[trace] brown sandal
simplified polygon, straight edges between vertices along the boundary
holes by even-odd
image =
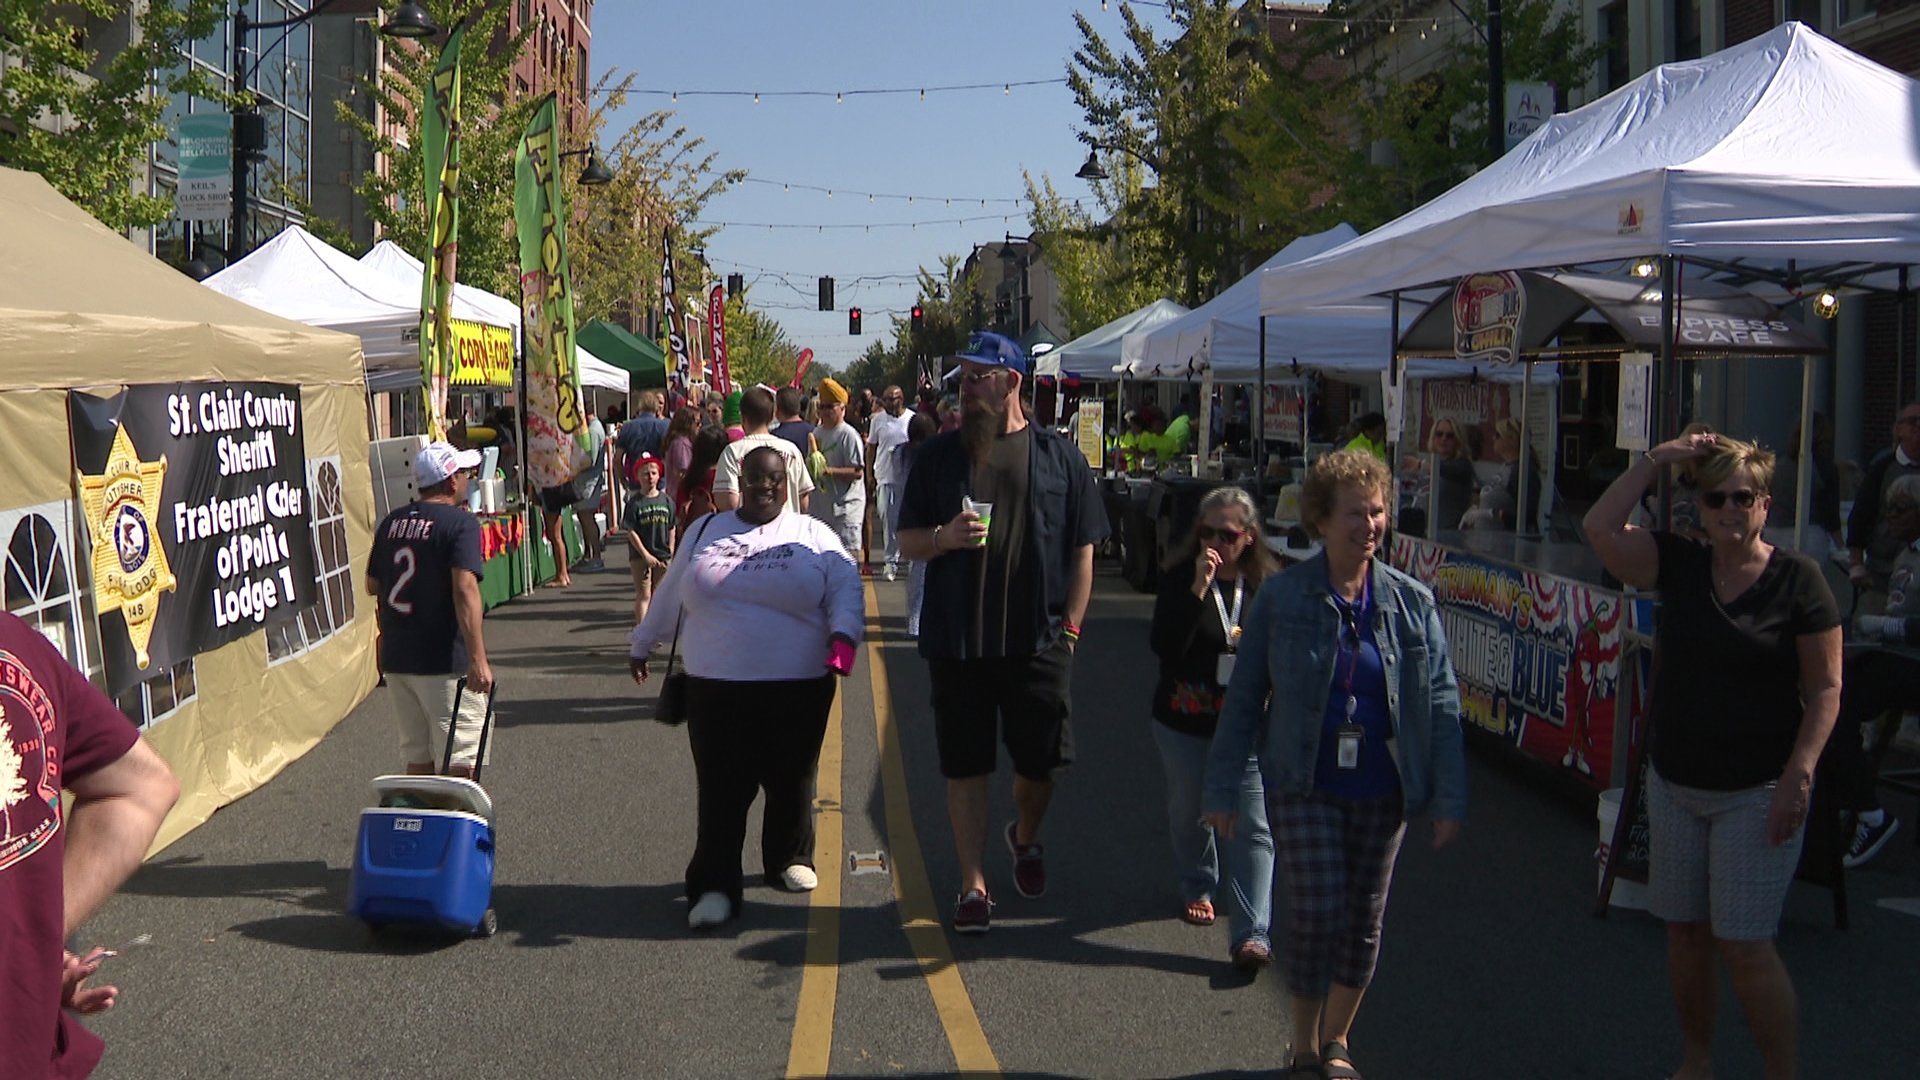
[[[1212,926],[1216,920],[1216,913],[1210,900],[1196,900],[1187,905],[1182,915],[1182,920],[1193,926]]]

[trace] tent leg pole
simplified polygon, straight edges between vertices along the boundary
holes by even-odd
[[[1675,256],[1663,254],[1661,258],[1662,292],[1662,327],[1657,384],[1659,388],[1654,436],[1651,441],[1656,445],[1673,437],[1677,426],[1678,400],[1676,351],[1675,296],[1678,283],[1677,264]],[[1672,529],[1672,488],[1669,470],[1660,470],[1659,487],[1659,519],[1661,529]]]
[[[1813,457],[1814,430],[1813,423],[1813,397],[1815,373],[1815,356],[1803,356],[1802,395],[1800,414],[1800,432],[1795,499],[1794,550],[1805,551],[1805,531],[1809,516]]]
[[[1519,469],[1515,517],[1515,532],[1517,537],[1532,537],[1536,534],[1531,517],[1535,509],[1530,500],[1531,437],[1530,420],[1533,363],[1523,359],[1523,372],[1519,458],[1515,468]]]
[[[1400,315],[1400,292],[1396,290],[1391,293],[1391,311],[1389,331],[1390,347],[1388,373],[1389,392],[1396,394],[1401,391],[1402,373],[1398,342]],[[1388,450],[1389,476],[1398,477],[1401,433],[1390,421],[1388,431],[1390,442]],[[1396,480],[1389,488],[1389,521],[1391,526],[1397,529],[1400,509]],[[1383,406],[1391,413],[1392,401],[1383,401]]]
[[[1904,366],[1907,350],[1907,320],[1909,305],[1909,268],[1903,265],[1898,272],[1898,284],[1896,304],[1896,349],[1894,406],[1897,410],[1903,407],[1906,397],[1904,379]],[[1920,388],[1920,358],[1916,358],[1916,386]]]
[[[1259,380],[1256,392],[1256,406],[1253,437],[1255,450],[1254,463],[1256,487],[1264,474],[1266,458],[1265,412],[1267,384],[1266,316],[1262,315],[1258,317],[1258,346]]]

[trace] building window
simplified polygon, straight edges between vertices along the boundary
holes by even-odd
[[[308,488],[313,508],[312,537],[318,593],[317,601],[298,616],[267,627],[266,634],[270,665],[298,655],[323,641],[354,620],[355,602],[352,587],[352,568],[347,544],[340,458],[335,456],[308,460]]]
[[[1836,0],[1835,15],[1837,25],[1845,25],[1852,22],[1872,17],[1878,13],[1878,0]]]
[[[116,702],[123,713],[138,726],[148,727],[170,715],[183,705],[197,698],[197,686],[194,660],[189,658],[122,692]]]
[[[518,20],[516,27],[523,27],[530,21],[530,0],[519,0],[518,9]]]
[[[589,92],[589,77],[587,49],[583,46],[577,46],[577,83],[579,93],[583,96]]]
[[[1605,44],[1603,93],[1615,90],[1631,81],[1629,8],[1626,0],[1618,0],[1599,10],[1599,37]]]
[[[1701,55],[1702,44],[1701,13],[1699,0],[1672,0],[1673,22],[1674,60],[1679,61],[1698,59]]]

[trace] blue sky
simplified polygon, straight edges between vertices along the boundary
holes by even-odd
[[[717,167],[745,169],[755,178],[833,188],[834,196],[755,183],[742,184],[708,204],[703,220],[761,224],[723,229],[708,245],[715,271],[746,274],[750,302],[781,321],[796,344],[813,348],[819,361],[841,368],[891,328],[887,310],[906,311],[914,297],[911,274],[918,267],[1028,229],[1020,206],[1002,201],[1022,196],[1022,169],[1050,174],[1063,195],[1091,199],[1086,185],[1072,177],[1086,153],[1073,134],[1080,115],[1065,84],[998,89],[1009,82],[1060,78],[1080,38],[1071,14],[1083,10],[1111,43],[1123,40],[1118,3],[1103,13],[1098,0],[966,0],[935,4],[917,0],[709,0],[695,5],[650,0],[604,0],[594,8],[593,73],[638,72],[638,88],[666,90],[842,90],[991,83],[992,90],[844,98],[729,98],[635,95],[615,129],[654,108],[669,108],[718,155]],[[763,223],[807,225],[938,221],[913,228],[767,230]],[[816,277],[835,276],[837,313],[814,311]],[[844,312],[850,304],[864,308],[866,334],[850,337]],[[1165,33],[1164,13],[1145,6],[1136,10]],[[915,201],[867,198],[853,191],[916,195]],[[991,218],[956,226],[953,218]]]

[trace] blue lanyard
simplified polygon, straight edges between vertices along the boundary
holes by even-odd
[[[1353,687],[1362,645],[1360,637],[1361,625],[1370,607],[1371,587],[1370,567],[1363,583],[1363,592],[1356,604],[1350,605],[1335,592],[1332,596],[1341,611],[1344,624],[1353,628],[1353,642],[1346,675],[1344,688],[1346,695],[1346,716],[1350,722],[1357,711],[1357,700],[1353,692]],[[1346,636],[1343,632],[1339,637],[1337,648],[1339,652],[1346,653]]]

